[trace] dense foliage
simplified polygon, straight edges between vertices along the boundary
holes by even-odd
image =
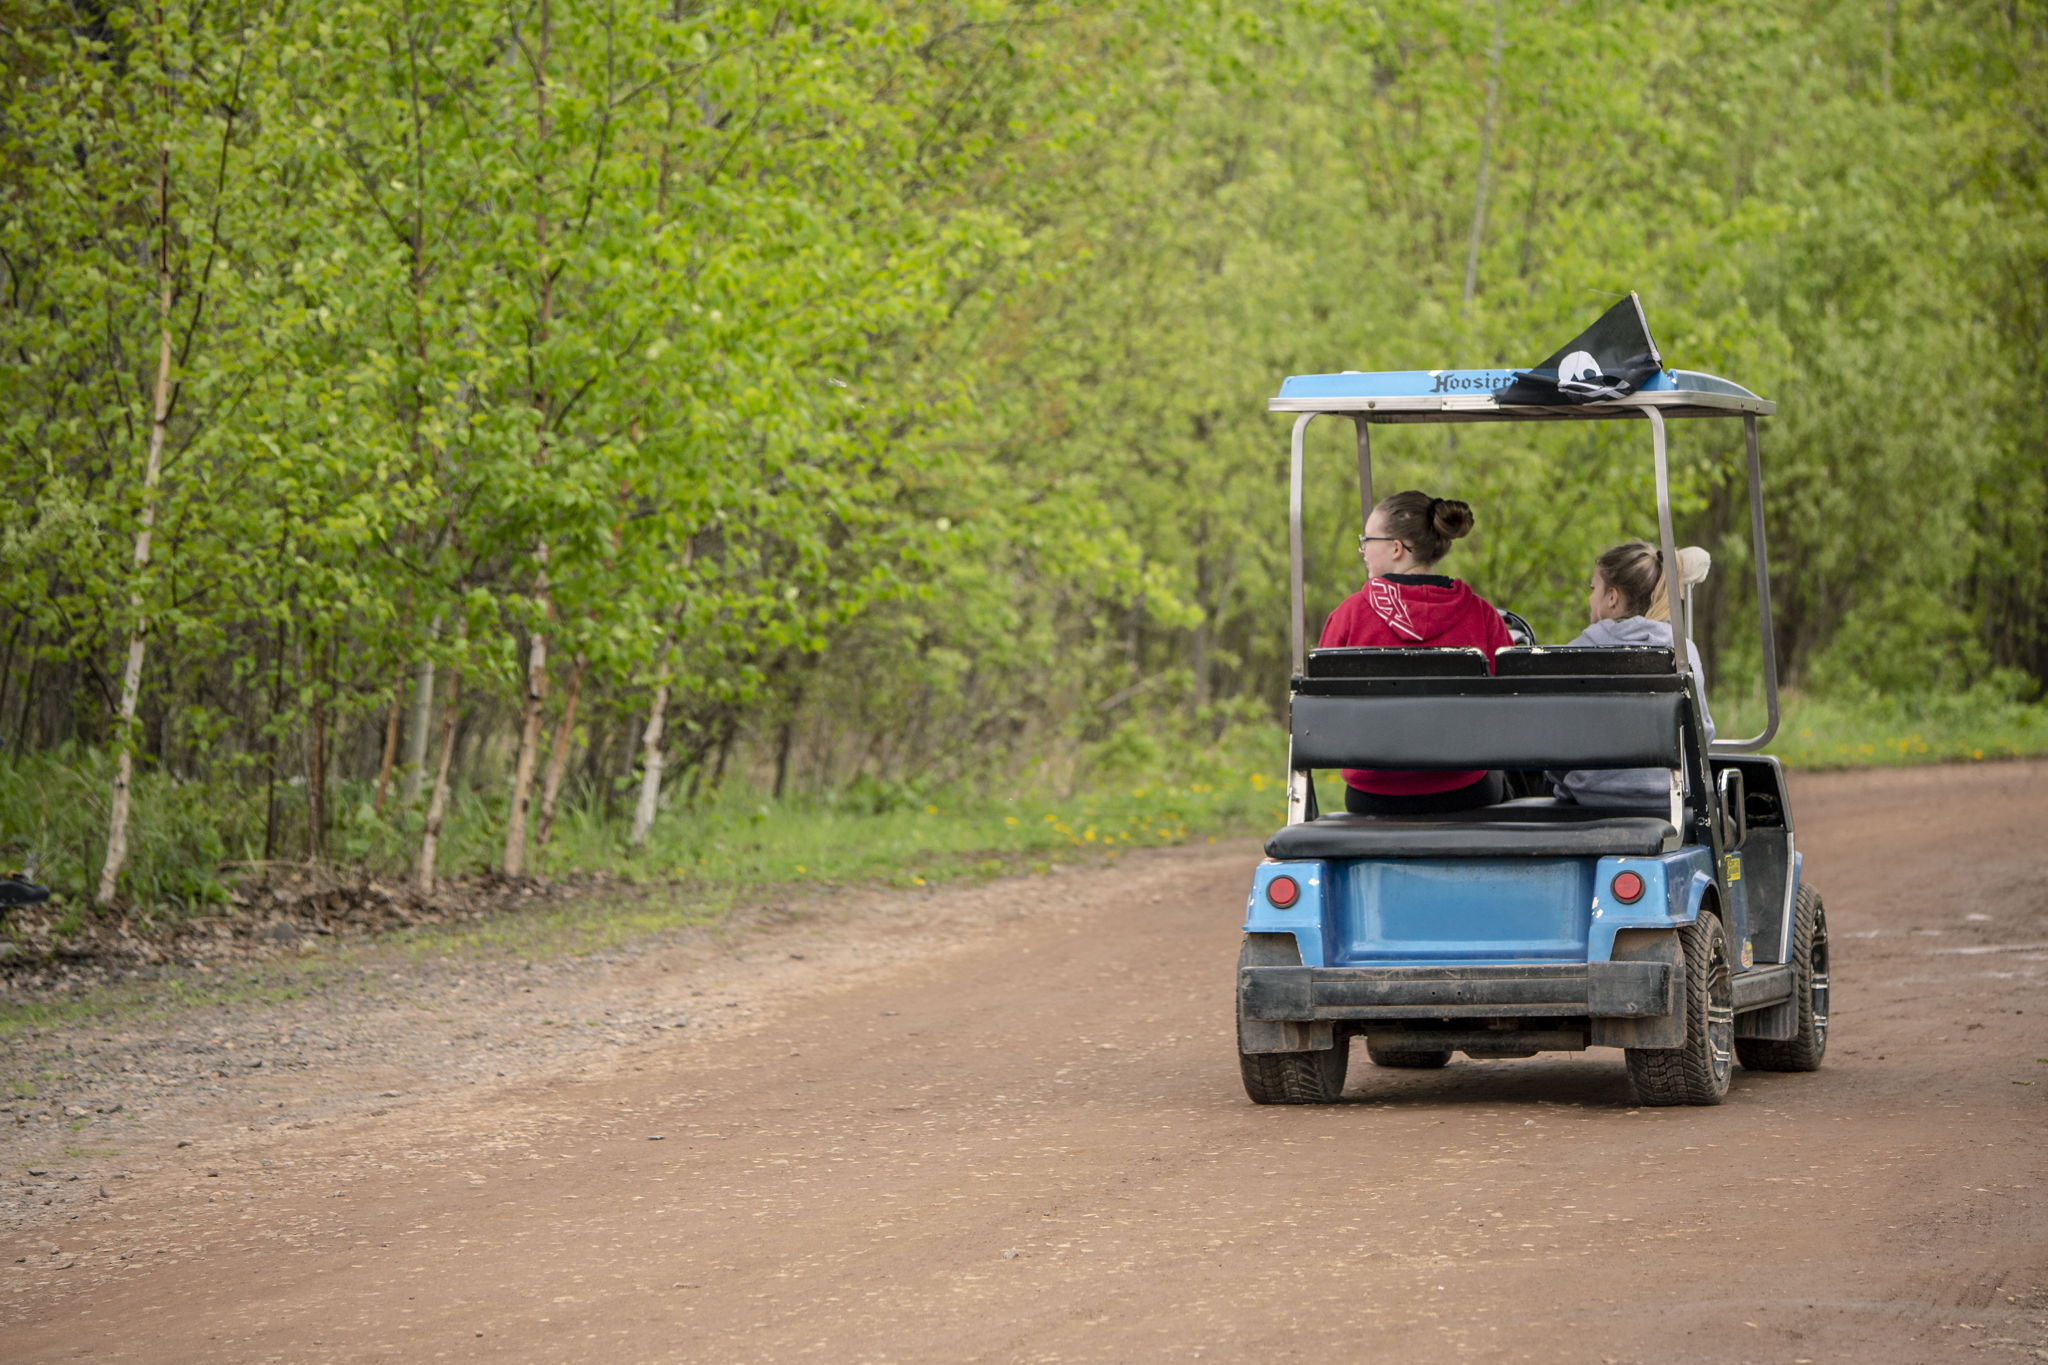
[[[1002,786],[1083,740],[1146,762],[1149,737],[1271,712],[1285,669],[1284,425],[1262,405],[1287,372],[1532,363],[1626,289],[1640,290],[1669,363],[1731,375],[1782,404],[1766,435],[1778,649],[1789,680],[1816,688],[2029,695],[2048,674],[2047,200],[2043,187],[2043,6],[1782,0],[1736,6],[1424,2],[1386,10],[1302,0],[1096,7],[1024,0],[588,0],[6,1],[0,8],[0,471],[13,511],[0,535],[0,748],[48,794],[123,829],[128,801],[196,784],[219,817],[179,836],[213,862],[356,856],[401,834],[425,882],[448,809],[482,796],[515,872],[567,802],[633,840],[743,765],[774,785],[887,804],[944,781]],[[1639,430],[1405,429],[1379,441],[1382,489],[1418,484],[1474,503],[1480,530],[1447,565],[1554,637],[1575,630],[1592,553],[1652,525]],[[1684,533],[1718,552],[1702,625],[1712,678],[1754,671],[1738,431],[1678,433]],[[1312,493],[1312,612],[1355,585],[1355,499],[1336,437],[1320,438]],[[116,843],[74,856],[105,899],[193,894],[137,875]]]

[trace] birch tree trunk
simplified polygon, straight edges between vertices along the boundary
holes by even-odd
[[[440,722],[434,778],[414,874],[415,888],[424,895],[435,889],[438,841],[449,799],[449,785],[461,684],[460,668],[451,668]],[[466,633],[466,621],[457,619],[456,638],[459,644]]]
[[[671,609],[662,647],[660,671],[642,737],[643,758],[641,786],[630,837],[631,846],[638,849],[645,846],[654,819],[661,785],[664,759],[661,742],[671,687],[676,625],[680,617],[681,607],[680,602]]]
[[[416,805],[425,784],[425,770],[428,748],[428,735],[434,699],[435,663],[430,654],[422,657],[416,666],[406,740],[406,769],[403,801],[408,807]],[[441,618],[437,614],[428,627],[428,645],[438,638]]]
[[[420,86],[420,33],[409,2],[404,7],[411,148],[413,171],[407,238],[415,375],[409,425],[409,441],[415,460],[423,465],[440,463],[426,459],[424,378],[430,371],[427,316],[426,201],[427,174],[425,101]],[[416,665],[406,739],[404,803],[409,809],[418,803],[424,783],[435,683],[435,662],[431,651],[442,625],[442,613],[437,610],[429,622],[425,647]],[[462,382],[462,402],[468,402],[468,380]]]
[[[564,710],[555,733],[548,767],[543,784],[540,808],[535,830],[535,842],[538,847],[545,847],[551,838],[557,799],[565,774],[572,741],[580,690],[586,668],[586,659],[580,655],[575,659],[565,697]]]
[[[546,145],[551,125],[547,96],[547,69],[552,33],[549,0],[540,0],[538,41],[529,52],[533,80],[536,144],[534,151],[534,220],[535,266],[539,289],[534,326],[529,343],[529,362],[533,378],[530,399],[535,427],[535,468],[543,471],[549,463],[549,397],[541,352],[550,338],[555,272],[549,261],[550,219],[545,171]],[[535,537],[535,598],[541,609],[530,640],[525,698],[501,870],[508,876],[524,875],[526,867],[526,835],[532,783],[537,763],[542,711],[545,699],[548,629],[553,617],[548,574],[550,550],[545,534]]]
[[[533,781],[537,763],[542,715],[546,695],[548,638],[546,626],[552,610],[545,610],[543,621],[536,626],[530,639],[523,710],[506,837],[501,866],[505,876],[524,876],[526,864],[526,840]],[[543,564],[536,586],[536,596],[547,602],[546,545],[543,541],[536,550]]]
[[[134,725],[146,652],[147,621],[141,581],[149,563],[163,453],[171,399],[172,337],[172,283],[169,260],[170,151],[167,144],[159,147],[157,190],[159,351],[144,475],[142,505],[133,554],[134,583],[129,601],[133,614],[116,721],[116,770],[111,797],[107,849],[94,902],[101,907],[111,906],[126,859],[133,773]],[[159,77],[159,99],[169,102]]]

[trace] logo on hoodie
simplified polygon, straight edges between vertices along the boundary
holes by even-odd
[[[1369,581],[1368,601],[1373,610],[1395,632],[1417,641],[1423,640],[1424,636],[1414,625],[1409,615],[1407,605],[1396,585],[1379,577]]]

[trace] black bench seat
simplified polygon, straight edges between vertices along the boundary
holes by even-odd
[[[1357,815],[1340,812],[1281,829],[1267,841],[1265,852],[1273,858],[1534,857],[1649,856],[1664,851],[1676,841],[1676,832],[1666,817],[1590,808],[1546,798],[1529,798],[1461,811],[1423,815]]]

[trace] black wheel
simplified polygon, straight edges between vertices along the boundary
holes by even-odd
[[[1342,1093],[1348,1062],[1349,1036],[1341,1026],[1335,1029],[1333,1047],[1305,1052],[1277,1053],[1252,1053],[1239,1049],[1241,1075],[1247,1096],[1256,1104],[1303,1104],[1335,1102]],[[1292,951],[1292,942],[1285,942],[1285,959],[1273,957],[1279,935],[1248,935],[1240,952],[1239,965],[1298,965],[1300,956]]]
[[[1307,1104],[1336,1102],[1342,1094],[1347,1067],[1348,1038],[1341,1037],[1332,1048],[1307,1052],[1257,1054],[1240,1052],[1241,1072],[1246,1093],[1257,1104]]]
[[[1725,932],[1717,914],[1705,912],[1679,932],[1684,972],[1685,1042],[1671,1049],[1626,1048],[1627,1068],[1640,1103],[1646,1106],[1711,1105],[1723,1102],[1730,1080],[1734,1023],[1732,976]]]
[[[1450,1050],[1426,1049],[1401,1049],[1380,1047],[1367,1040],[1367,1052],[1372,1063],[1380,1067],[1396,1069],[1435,1069],[1443,1067],[1450,1061]]]
[[[1766,1071],[1807,1072],[1819,1069],[1827,1046],[1830,991],[1828,936],[1822,899],[1811,886],[1801,886],[1796,897],[1792,960],[1795,976],[1794,1004],[1797,1010],[1797,1033],[1790,1039],[1740,1038],[1735,1043],[1736,1055],[1746,1068]]]

